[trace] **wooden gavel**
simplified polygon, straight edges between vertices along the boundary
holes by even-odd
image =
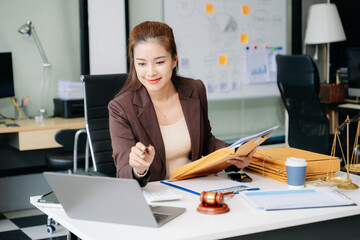
[[[226,193],[216,192],[207,192],[203,191],[200,195],[200,202],[201,202],[197,209],[197,211],[202,213],[209,214],[216,214],[225,213],[229,211],[229,209],[226,203],[224,203],[224,195],[233,194],[233,192]]]
[[[223,203],[224,198],[223,193],[217,192],[208,192],[203,191],[200,195],[200,201],[203,205],[208,206],[221,206]]]
[[[232,195],[235,193],[233,192],[222,193],[220,192],[207,192],[203,191],[200,195],[200,201],[203,205],[208,206],[221,206],[224,202],[224,196],[227,195]]]

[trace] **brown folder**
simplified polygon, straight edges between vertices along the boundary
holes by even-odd
[[[181,167],[174,170],[171,174],[172,180],[181,180],[189,178],[218,173],[231,165],[230,163],[227,163],[227,161],[235,156],[244,156],[248,155],[251,151],[266,140],[269,136],[259,136],[241,145],[235,152],[235,148],[222,148],[195,161],[187,164]]]
[[[258,149],[254,155],[252,161],[247,168],[243,169],[246,171],[281,181],[286,182],[287,173],[286,170],[285,162],[288,157],[292,157],[303,158],[307,161],[308,165],[306,171],[306,181],[320,179],[328,175],[332,175],[336,172],[340,170],[340,158],[322,154],[321,154],[299,149],[288,147],[290,148],[280,148]]]

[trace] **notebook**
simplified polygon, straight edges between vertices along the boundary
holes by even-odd
[[[152,206],[148,204],[143,195],[140,187],[137,181],[133,179],[128,179],[114,178],[95,176],[79,175],[49,172],[44,172],[45,177],[68,216],[71,218],[94,221],[153,227],[158,227],[173,219],[187,210],[185,208],[164,206]]]

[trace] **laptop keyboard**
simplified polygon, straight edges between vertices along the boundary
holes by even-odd
[[[153,213],[153,214],[155,218],[158,223],[162,221],[163,220],[169,216],[165,214]]]
[[[170,190],[166,189],[167,190],[155,191],[149,191],[143,190],[142,192],[144,196],[148,202],[162,201],[177,200],[181,198],[182,196]]]

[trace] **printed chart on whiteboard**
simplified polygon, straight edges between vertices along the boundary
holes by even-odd
[[[275,96],[280,96],[276,83],[276,54],[286,54],[286,0],[215,0],[211,1],[199,0],[164,0],[164,22],[170,25],[173,29],[178,50],[179,64],[179,75],[202,80],[206,86],[209,100],[258,97]]]

